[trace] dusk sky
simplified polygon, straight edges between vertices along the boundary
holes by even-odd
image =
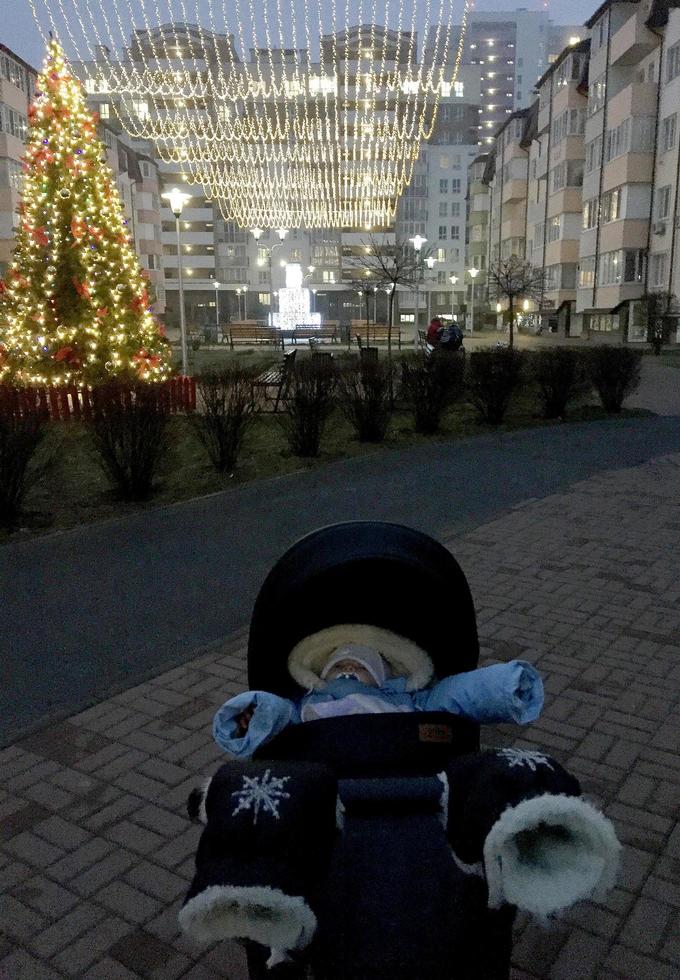
[[[42,40],[34,21],[28,0],[0,0],[0,12],[8,14],[0,31],[0,40],[34,66],[40,68],[43,56]],[[599,0],[550,0],[548,9],[554,22],[567,24],[581,23],[599,6]],[[511,10],[522,8],[539,11],[545,8],[544,0],[477,0],[476,9],[480,11]],[[109,13],[114,10],[117,3],[119,9],[126,7],[120,0],[88,0],[93,11],[99,1]],[[187,0],[186,7],[189,19],[196,20],[192,15],[196,5],[192,0]],[[173,0],[157,0],[158,9],[166,9]],[[369,10],[373,7],[371,0],[365,0],[364,9]],[[462,11],[462,1],[458,0],[454,9]],[[153,10],[155,5],[152,1],[146,6]],[[251,5],[245,0],[243,6],[246,10]],[[337,5],[341,11],[344,7],[344,2]],[[132,6],[136,6],[136,0],[129,0]],[[217,3],[215,9],[221,9],[221,3]],[[42,3],[38,0],[38,10]],[[71,4],[66,3],[67,10]],[[197,0],[200,9],[201,3]]]

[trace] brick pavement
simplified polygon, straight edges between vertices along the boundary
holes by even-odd
[[[602,905],[583,904],[546,930],[522,918],[517,925],[512,980],[615,978],[670,980],[680,970],[680,828],[678,824],[680,724],[680,581],[676,575],[680,522],[677,505],[680,454],[629,469],[602,473],[563,492],[529,502],[463,536],[446,540],[468,575],[478,611],[483,663],[523,656],[537,663],[546,679],[547,701],[542,719],[526,730],[504,726],[484,732],[485,743],[548,748],[579,777],[586,791],[614,821],[625,847],[624,869],[617,888]],[[175,669],[0,751],[0,978],[11,980],[81,977],[90,980],[244,979],[244,960],[239,947],[228,943],[200,950],[177,934],[176,911],[189,879],[199,830],[186,821],[183,804],[190,789],[221,757],[210,736],[211,713],[224,698],[245,688],[244,632]]]

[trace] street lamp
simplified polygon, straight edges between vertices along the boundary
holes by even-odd
[[[454,320],[455,291],[455,286],[458,282],[458,278],[455,274],[449,275],[449,280],[452,286],[454,287],[451,292],[451,316]]]
[[[219,335],[219,295],[220,282],[214,281],[215,294],[216,316],[216,326],[217,334]],[[219,343],[219,336],[215,338]]]
[[[429,324],[431,317],[431,291],[429,282],[428,281],[427,290],[427,323]],[[425,259],[425,263],[430,271],[433,269],[436,262],[435,256],[429,256]]]
[[[316,300],[317,288],[313,287],[311,291],[312,293],[312,313],[316,313]]]
[[[242,288],[244,296],[244,321],[247,320],[247,301],[248,285],[244,285]]]
[[[238,317],[240,321],[241,319],[241,306],[240,299],[242,291],[240,287],[236,289],[236,290],[238,309]]]
[[[474,302],[475,280],[480,270],[472,266],[468,271],[472,281],[471,290],[471,309],[470,332],[474,333]]]
[[[282,245],[289,230],[282,228],[276,230],[279,240],[266,248],[269,278],[269,284],[270,296],[276,295],[273,290],[272,265],[272,254],[274,250]],[[264,233],[259,227],[251,228],[251,232],[257,244]],[[273,302],[270,301],[270,325],[274,325],[271,317],[273,313]],[[285,267],[286,262],[282,261],[280,266]],[[260,264],[260,259],[257,263]]]
[[[182,362],[182,372],[185,377],[188,373],[188,355],[184,297],[180,237],[180,219],[184,205],[190,199],[190,195],[184,193],[178,187],[173,187],[161,197],[168,200],[171,210],[175,218],[176,237],[177,245],[178,274],[180,320],[180,331]]]
[[[418,234],[410,239],[417,256],[418,262],[416,273],[415,308],[414,323],[414,348],[418,350],[419,303],[419,295],[420,279],[422,271],[422,266],[420,262],[420,257],[422,246],[428,239]]]
[[[373,320],[375,328],[377,321],[377,298],[378,286],[373,286],[374,294],[374,308],[373,312],[374,312]]]

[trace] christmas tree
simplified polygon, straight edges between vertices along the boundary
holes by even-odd
[[[170,376],[169,348],[151,312],[147,286],[128,233],[115,180],[105,160],[105,150],[96,133],[96,117],[87,109],[80,83],[70,74],[61,46],[52,39],[29,113],[29,137],[23,166],[25,173],[13,261],[5,283],[0,282],[0,381],[24,385],[98,383],[120,376],[159,382]]]

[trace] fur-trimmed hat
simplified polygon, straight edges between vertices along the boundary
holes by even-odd
[[[434,672],[433,664],[428,654],[413,642],[386,629],[365,624],[339,624],[314,633],[297,643],[288,657],[288,671],[295,681],[306,690],[324,688],[323,673],[330,659],[343,648],[349,645],[364,647],[380,655],[390,667],[393,675],[407,677],[406,689],[410,691],[418,690],[429,684]]]

